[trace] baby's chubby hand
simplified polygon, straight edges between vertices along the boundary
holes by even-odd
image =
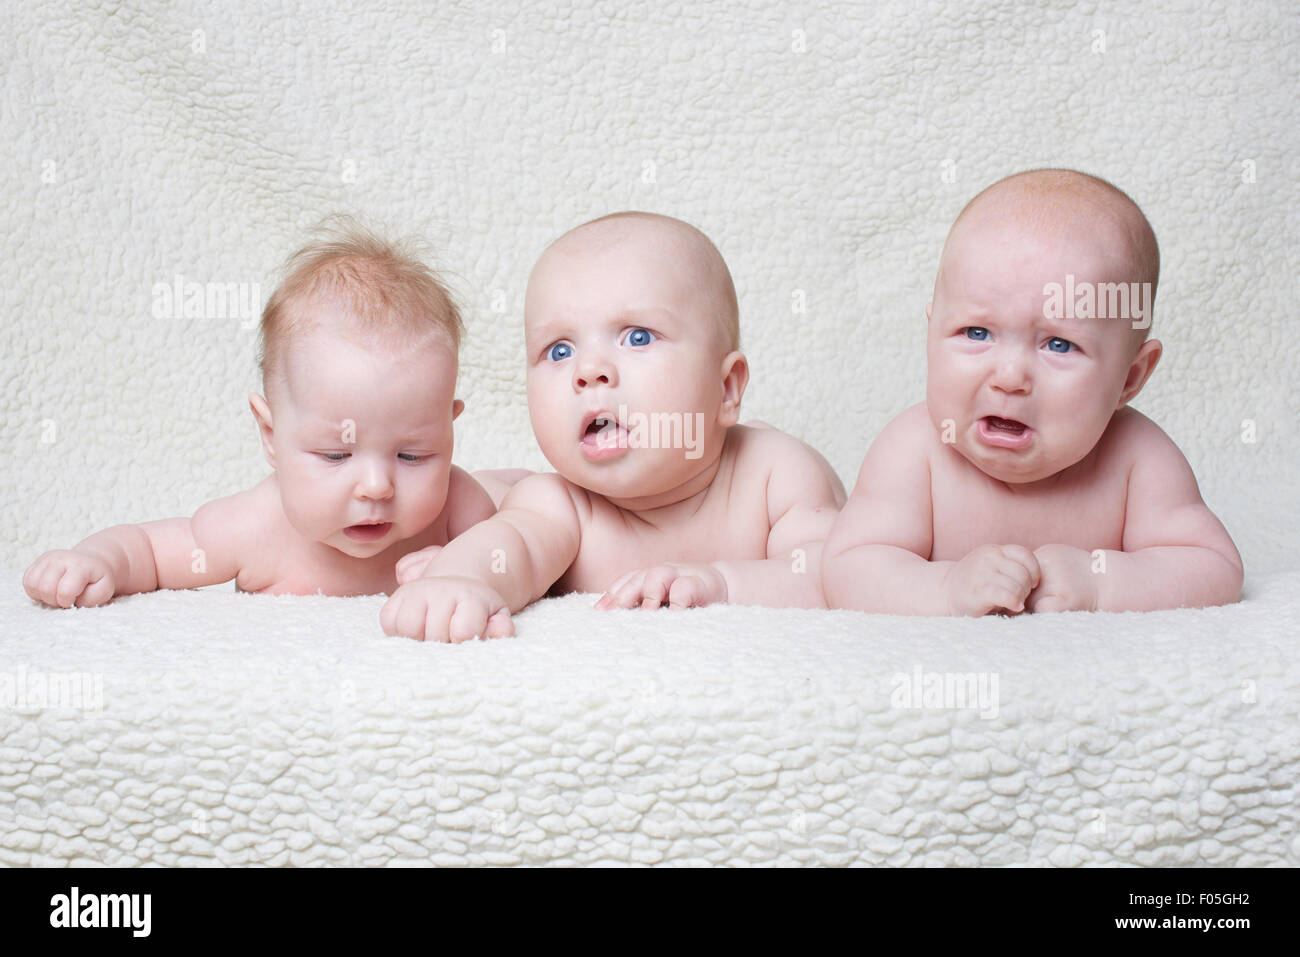
[[[54,607],[91,607],[105,604],[114,597],[116,585],[111,567],[102,558],[71,550],[53,550],[42,555],[28,568],[23,578],[23,585],[29,596],[35,600]]]
[[[675,608],[697,607],[728,601],[728,591],[725,578],[717,568],[708,564],[664,564],[634,571],[623,576],[610,585],[595,607],[601,609],[658,608],[665,605]]]
[[[1040,547],[1033,552],[1040,570],[1040,580],[1028,597],[1026,607],[1031,613],[1041,613],[1076,610],[1097,611],[1099,599],[1099,575],[1092,570],[1093,557],[1090,552],[1067,545],[1053,544]]]
[[[445,546],[435,545],[417,551],[411,552],[399,559],[395,567],[395,575],[399,584],[403,584],[421,577],[430,563]]]
[[[401,585],[388,600],[381,611],[380,622],[385,633],[423,640],[458,643],[479,637],[488,638],[511,636],[514,632],[508,604],[495,590],[474,579],[448,576],[432,578],[420,578]]]
[[[1003,611],[1017,614],[1025,610],[1027,598],[1040,581],[1040,564],[1034,553],[1020,545],[984,545],[975,548],[948,570],[944,583],[950,614],[958,616],[980,616],[993,612]]]

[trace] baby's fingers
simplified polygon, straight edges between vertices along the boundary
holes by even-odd
[[[640,590],[641,598],[641,609],[655,609],[669,603],[671,591],[676,588],[675,582],[679,580],[675,569],[670,566],[658,566],[647,572]]]
[[[705,584],[701,578],[693,575],[685,575],[676,579],[672,584],[669,601],[672,608],[686,608],[702,606],[709,604]]]
[[[37,560],[25,573],[23,579],[23,585],[26,592],[33,600],[47,604],[53,604],[53,586],[57,584],[57,578],[53,576],[53,570],[49,567],[49,563],[43,560]]]
[[[75,565],[66,569],[59,580],[55,592],[55,602],[60,608],[71,608],[85,589],[90,580],[90,570],[81,565]]]
[[[613,608],[628,609],[636,607],[641,604],[645,579],[648,571],[642,570],[632,575],[623,585],[611,594],[610,601],[605,604],[605,608]]]
[[[76,601],[76,605],[83,607],[93,607],[105,604],[113,598],[115,590],[114,584],[108,575],[104,575],[89,583]]]
[[[606,609],[614,607],[614,599],[617,593],[635,576],[642,574],[640,569],[623,574],[607,587],[604,593],[594,607],[598,609]]]
[[[1025,610],[1025,601],[1031,590],[1022,577],[1025,573],[1021,568],[1020,576],[1000,572],[982,589],[981,600],[987,606],[983,613],[1002,611],[1017,614]]]
[[[1037,586],[1038,577],[1029,569],[1016,562],[1010,562],[997,570],[997,580],[1003,582],[1009,582],[1016,590],[1022,600]]]
[[[421,596],[403,592],[400,588],[385,604],[381,612],[381,626],[386,634],[411,638],[417,640],[447,640],[439,632],[439,621],[436,607]],[[441,623],[445,626],[445,612]]]
[[[1029,585],[1031,589],[1037,587],[1041,579],[1041,567],[1039,561],[1032,551],[1021,545],[1004,545],[1001,550],[1004,556],[1023,568],[1028,576]]]
[[[488,639],[493,638],[512,637],[515,633],[512,618],[508,609],[501,609],[489,617],[483,637]]]
[[[483,605],[476,601],[464,601],[459,603],[451,617],[447,627],[448,638],[453,644],[468,641],[485,635],[487,630],[486,625],[491,616]]]
[[[32,585],[28,590],[33,598],[50,606],[59,607],[58,589],[65,574],[69,569],[64,561],[57,559],[44,559],[36,563],[30,573]]]

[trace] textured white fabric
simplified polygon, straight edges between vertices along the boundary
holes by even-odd
[[[391,1],[352,6],[167,3],[14,5],[0,34],[5,93],[0,110],[3,500],[0,676],[28,669],[103,673],[104,715],[0,712],[0,853],[5,861],[518,861],[1299,862],[1295,840],[1297,511],[1299,393],[1294,384],[1300,135],[1294,108],[1300,21],[1286,3],[1191,4],[875,3],[537,4],[526,10],[450,1],[419,9]],[[744,409],[817,445],[850,485],[872,436],[924,392],[924,308],[945,229],[969,196],[1009,171],[1043,165],[1078,167],[1111,179],[1144,206],[1161,242],[1163,267],[1154,328],[1167,353],[1137,404],[1182,446],[1247,562],[1247,602],[1217,611],[965,623],[739,609],[601,619],[573,597],[521,615],[519,640],[450,650],[383,639],[376,600],[267,599],[220,590],[134,597],[101,610],[63,613],[29,607],[17,578],[32,557],[110,524],[185,514],[266,474],[245,396],[257,386],[251,321],[154,316],[156,283],[259,283],[268,294],[278,265],[314,222],[337,209],[429,239],[462,298],[469,328],[462,359],[457,461],[468,467],[543,466],[524,408],[521,298],[529,267],[548,240],[584,219],[626,207],[668,212],[701,226],[718,244],[736,277],[752,378]],[[889,708],[890,677],[913,669],[1001,674],[1001,716]]]
[[[546,600],[517,617],[518,638],[449,646],[383,637],[376,624],[381,598],[277,598],[212,591],[133,595],[100,609],[37,609],[10,583],[0,588],[6,660],[23,662],[25,687],[81,672],[99,676],[99,697],[83,696],[81,711],[48,706],[0,710],[0,863],[662,863],[991,864],[1300,865],[1298,588],[1295,572],[1259,578],[1250,601],[1224,609],[1116,615],[1067,614],[1003,620],[907,619],[863,614],[722,607],[682,612],[596,612],[590,595]],[[917,673],[975,674],[997,698],[905,699]]]

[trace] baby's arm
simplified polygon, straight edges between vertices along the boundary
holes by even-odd
[[[164,589],[182,589],[220,583],[235,577],[241,568],[237,557],[242,543],[250,532],[250,516],[254,514],[256,493],[246,492],[203,505],[192,518],[175,518],[134,525],[120,525],[95,533],[71,549],[46,552],[24,574],[23,585],[33,599],[55,607],[88,607],[105,604],[115,596]]]
[[[1243,572],[1241,558],[1221,521],[1204,505],[1193,473],[1183,454],[1161,429],[1145,417],[1131,415],[1123,441],[1134,461],[1129,478],[1122,551],[1106,550],[1102,556],[1062,546],[1048,546],[1037,551],[1043,570],[1043,583],[1028,600],[1031,612],[1088,608],[1104,611],[1139,611],[1227,604],[1240,600]],[[1070,582],[1095,588],[1095,600],[1077,601]]]
[[[874,441],[862,465],[854,492],[838,517],[826,543],[822,563],[823,585],[828,607],[912,615],[981,615],[998,609],[1019,612],[1038,577],[1037,561],[1027,549],[1014,545],[988,545],[974,550],[960,561],[928,561],[933,549],[933,516],[929,454],[932,426],[924,403],[897,416]]]
[[[531,476],[517,483],[506,496],[498,513],[469,529],[439,551],[422,578],[401,585],[381,610],[381,624],[386,634],[438,641],[465,641],[477,636],[498,637],[514,633],[510,615],[543,596],[577,558],[581,521],[563,480],[550,473]]]
[[[712,562],[726,581],[726,600],[733,604],[779,607],[826,608],[821,585],[821,565],[824,543],[844,502],[843,486],[825,459],[805,444],[785,434],[778,433],[770,437],[768,453],[773,459],[767,494],[770,527],[765,560]]]

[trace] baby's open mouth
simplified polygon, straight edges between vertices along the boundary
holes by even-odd
[[[627,448],[627,431],[612,414],[604,413],[589,415],[580,437],[579,443],[584,456],[593,460],[609,457]]]
[[[1027,427],[1025,424],[1015,420],[1002,418],[995,416],[988,416],[984,419],[990,429],[995,431],[1008,433],[1014,435],[1019,435],[1023,434]]]
[[[1033,442],[1034,430],[1024,423],[1017,420],[990,415],[978,420],[977,430],[980,438],[986,446],[1015,450],[1021,450],[1029,447]]]
[[[376,541],[384,537],[392,527],[392,522],[371,522],[353,525],[344,528],[344,534],[355,541]]]

